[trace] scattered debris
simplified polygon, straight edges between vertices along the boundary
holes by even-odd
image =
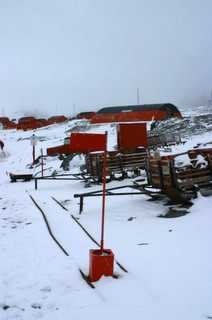
[[[177,133],[183,138],[191,137],[193,135],[198,135],[201,133],[207,132],[211,130],[212,130],[212,114],[203,114],[205,115],[200,115],[184,117],[181,119],[172,118],[162,121],[158,121],[155,127],[152,131],[153,133],[161,135],[162,134],[167,134],[168,131],[171,134],[175,134]]]
[[[42,305],[38,303],[35,303],[31,304],[31,307],[34,309],[41,309],[42,307]]]
[[[134,217],[130,217],[129,216],[128,221],[131,221],[137,218],[133,216]]]
[[[50,286],[47,286],[42,288],[39,290],[42,292],[51,292],[52,290]]]
[[[189,212],[186,208],[182,208],[170,207],[167,212],[168,213],[162,214],[161,214],[157,217],[164,218],[175,218],[183,216],[189,213]]]
[[[143,243],[138,243],[137,245],[141,246],[142,245],[148,245],[150,244],[145,242]]]
[[[10,308],[10,306],[8,305],[3,305],[2,308],[4,310],[6,310]]]
[[[30,181],[33,177],[33,174],[25,173],[19,173],[13,174],[15,173],[9,173],[11,181],[12,182],[16,182],[18,180],[26,181]]]

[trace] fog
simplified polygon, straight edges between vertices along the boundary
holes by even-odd
[[[30,113],[39,112],[49,114],[58,114],[63,113],[69,115],[82,111],[95,110],[105,106],[144,103],[172,102],[180,108],[187,108],[191,106],[207,104],[212,87],[212,38],[211,34],[212,26],[212,0],[73,0],[0,0],[0,114],[6,114],[23,111]],[[136,96],[139,87],[139,102]]]

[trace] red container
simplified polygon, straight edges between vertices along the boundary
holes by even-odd
[[[69,145],[65,144],[67,145],[62,145],[54,147],[47,148],[47,155],[50,156],[54,156],[60,154],[70,154],[69,147]]]
[[[121,150],[134,150],[137,148],[142,146],[142,147],[146,148],[147,146],[147,136],[146,123],[131,123],[129,124],[119,124],[118,129],[118,149]]]
[[[89,252],[89,280],[92,282],[98,281],[103,275],[106,276],[113,276],[114,262],[114,256],[113,252],[109,249],[104,249],[103,252],[99,249],[91,249]]]
[[[70,152],[82,153],[86,153],[94,151],[104,151],[106,147],[106,135],[104,134],[81,133],[80,133],[72,133],[70,139]]]

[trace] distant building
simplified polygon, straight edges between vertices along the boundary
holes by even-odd
[[[183,118],[181,114],[177,107],[170,103],[164,103],[162,104],[152,104],[138,105],[120,106],[106,107],[101,109],[97,111],[96,115],[92,117],[91,122],[94,123],[121,122],[145,121],[160,120],[164,120],[173,117]]]
[[[86,112],[82,112],[77,114],[76,118],[79,119],[91,119],[96,113],[92,111],[88,111]]]

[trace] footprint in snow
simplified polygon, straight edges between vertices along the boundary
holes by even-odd
[[[45,292],[51,292],[52,290],[50,286],[47,286],[42,288],[41,287],[40,291]]]

